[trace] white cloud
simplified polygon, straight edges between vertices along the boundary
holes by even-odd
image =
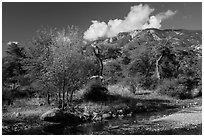
[[[176,14],[176,11],[172,12],[174,11],[168,10],[166,12],[162,12],[154,16],[152,16],[150,17],[148,22],[150,23],[147,23],[147,22],[143,25],[142,29],[151,28],[160,28],[161,26],[161,22],[165,19],[167,19],[171,17]]]
[[[130,9],[130,11],[128,14],[124,19],[125,20],[119,19],[109,20],[107,24],[104,22],[96,21],[92,21],[92,25],[84,32],[84,39],[87,40],[91,41],[96,40],[100,37],[106,37],[104,36],[111,37],[115,36],[120,32],[128,32],[136,29],[155,28],[159,28],[161,27],[161,23],[163,20],[168,18],[176,14],[176,11],[174,12],[170,10],[166,11],[167,12],[162,12],[154,16],[150,16],[150,14],[155,10],[147,5],[143,5],[141,4],[139,5],[132,6]]]
[[[107,24],[105,22],[93,21],[92,20],[92,24],[89,28],[84,34],[84,39],[92,41],[98,39],[100,37],[102,37],[106,35],[107,29]]]
[[[18,45],[19,43],[14,41],[10,41],[6,44],[8,45],[12,45],[13,44]]]

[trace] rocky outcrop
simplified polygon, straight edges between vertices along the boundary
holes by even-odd
[[[64,112],[60,109],[59,108],[55,108],[53,109],[48,111],[41,116],[40,119],[44,121],[58,123],[65,123],[74,124],[78,124],[83,122],[83,118],[75,114],[70,113],[66,112]]]

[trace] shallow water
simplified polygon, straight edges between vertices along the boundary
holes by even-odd
[[[118,130],[127,128],[131,131],[130,127],[138,127],[143,125],[156,118],[164,116],[169,115],[179,110],[175,109],[170,109],[165,111],[146,113],[141,113],[131,116],[127,116],[123,118],[116,118],[109,120],[105,120],[103,121],[86,123],[79,125],[75,126],[71,125],[55,124],[50,124],[49,126],[32,128],[32,129],[24,131],[18,134],[31,134],[38,135],[42,134],[61,135],[88,135],[93,134],[97,135],[102,134],[125,134],[128,132],[118,132]]]

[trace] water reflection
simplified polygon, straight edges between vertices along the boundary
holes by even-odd
[[[76,135],[89,134],[93,134],[93,132],[95,132],[103,130],[106,125],[107,125],[108,121],[102,121],[104,122],[91,123],[87,123],[79,125],[71,125],[59,124],[55,124],[47,126],[46,125],[43,129],[44,132],[56,135],[64,134],[69,135]]]

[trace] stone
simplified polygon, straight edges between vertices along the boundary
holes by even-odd
[[[82,123],[83,121],[84,120],[77,115],[70,113],[64,113],[61,109],[57,108],[53,108],[55,109],[52,109],[43,114],[40,118],[41,120],[49,122],[60,123],[67,123],[71,124]]]
[[[102,119],[102,117],[100,116],[98,116],[93,119],[96,121],[101,121]]]
[[[83,119],[87,121],[91,120],[92,119],[92,115],[87,113],[83,113],[82,116]]]
[[[51,122],[58,122],[63,120],[64,119],[64,115],[62,110],[58,108],[54,108],[44,113],[40,118],[41,120]]]
[[[90,117],[90,114],[86,113],[83,113],[83,116],[88,117]]]
[[[121,119],[124,118],[124,115],[122,114],[117,116]]]
[[[132,112],[128,114],[126,115],[131,117],[133,113]]]
[[[115,119],[116,115],[117,114],[112,114],[112,118],[113,116]]]
[[[119,110],[117,110],[118,115],[119,114],[123,114],[123,110],[121,109]]]
[[[11,115],[13,115],[13,117],[17,117],[21,116],[21,113],[19,112],[15,112]]]
[[[107,119],[111,118],[111,114],[107,113],[103,114],[102,117],[103,119]]]
[[[143,105],[143,104],[139,102],[139,103],[136,104],[137,107],[142,107]]]
[[[92,120],[93,120],[97,117],[98,113],[94,112],[93,111],[93,116]]]
[[[22,115],[20,114],[22,113],[18,112],[16,113],[16,117],[18,117]]]

